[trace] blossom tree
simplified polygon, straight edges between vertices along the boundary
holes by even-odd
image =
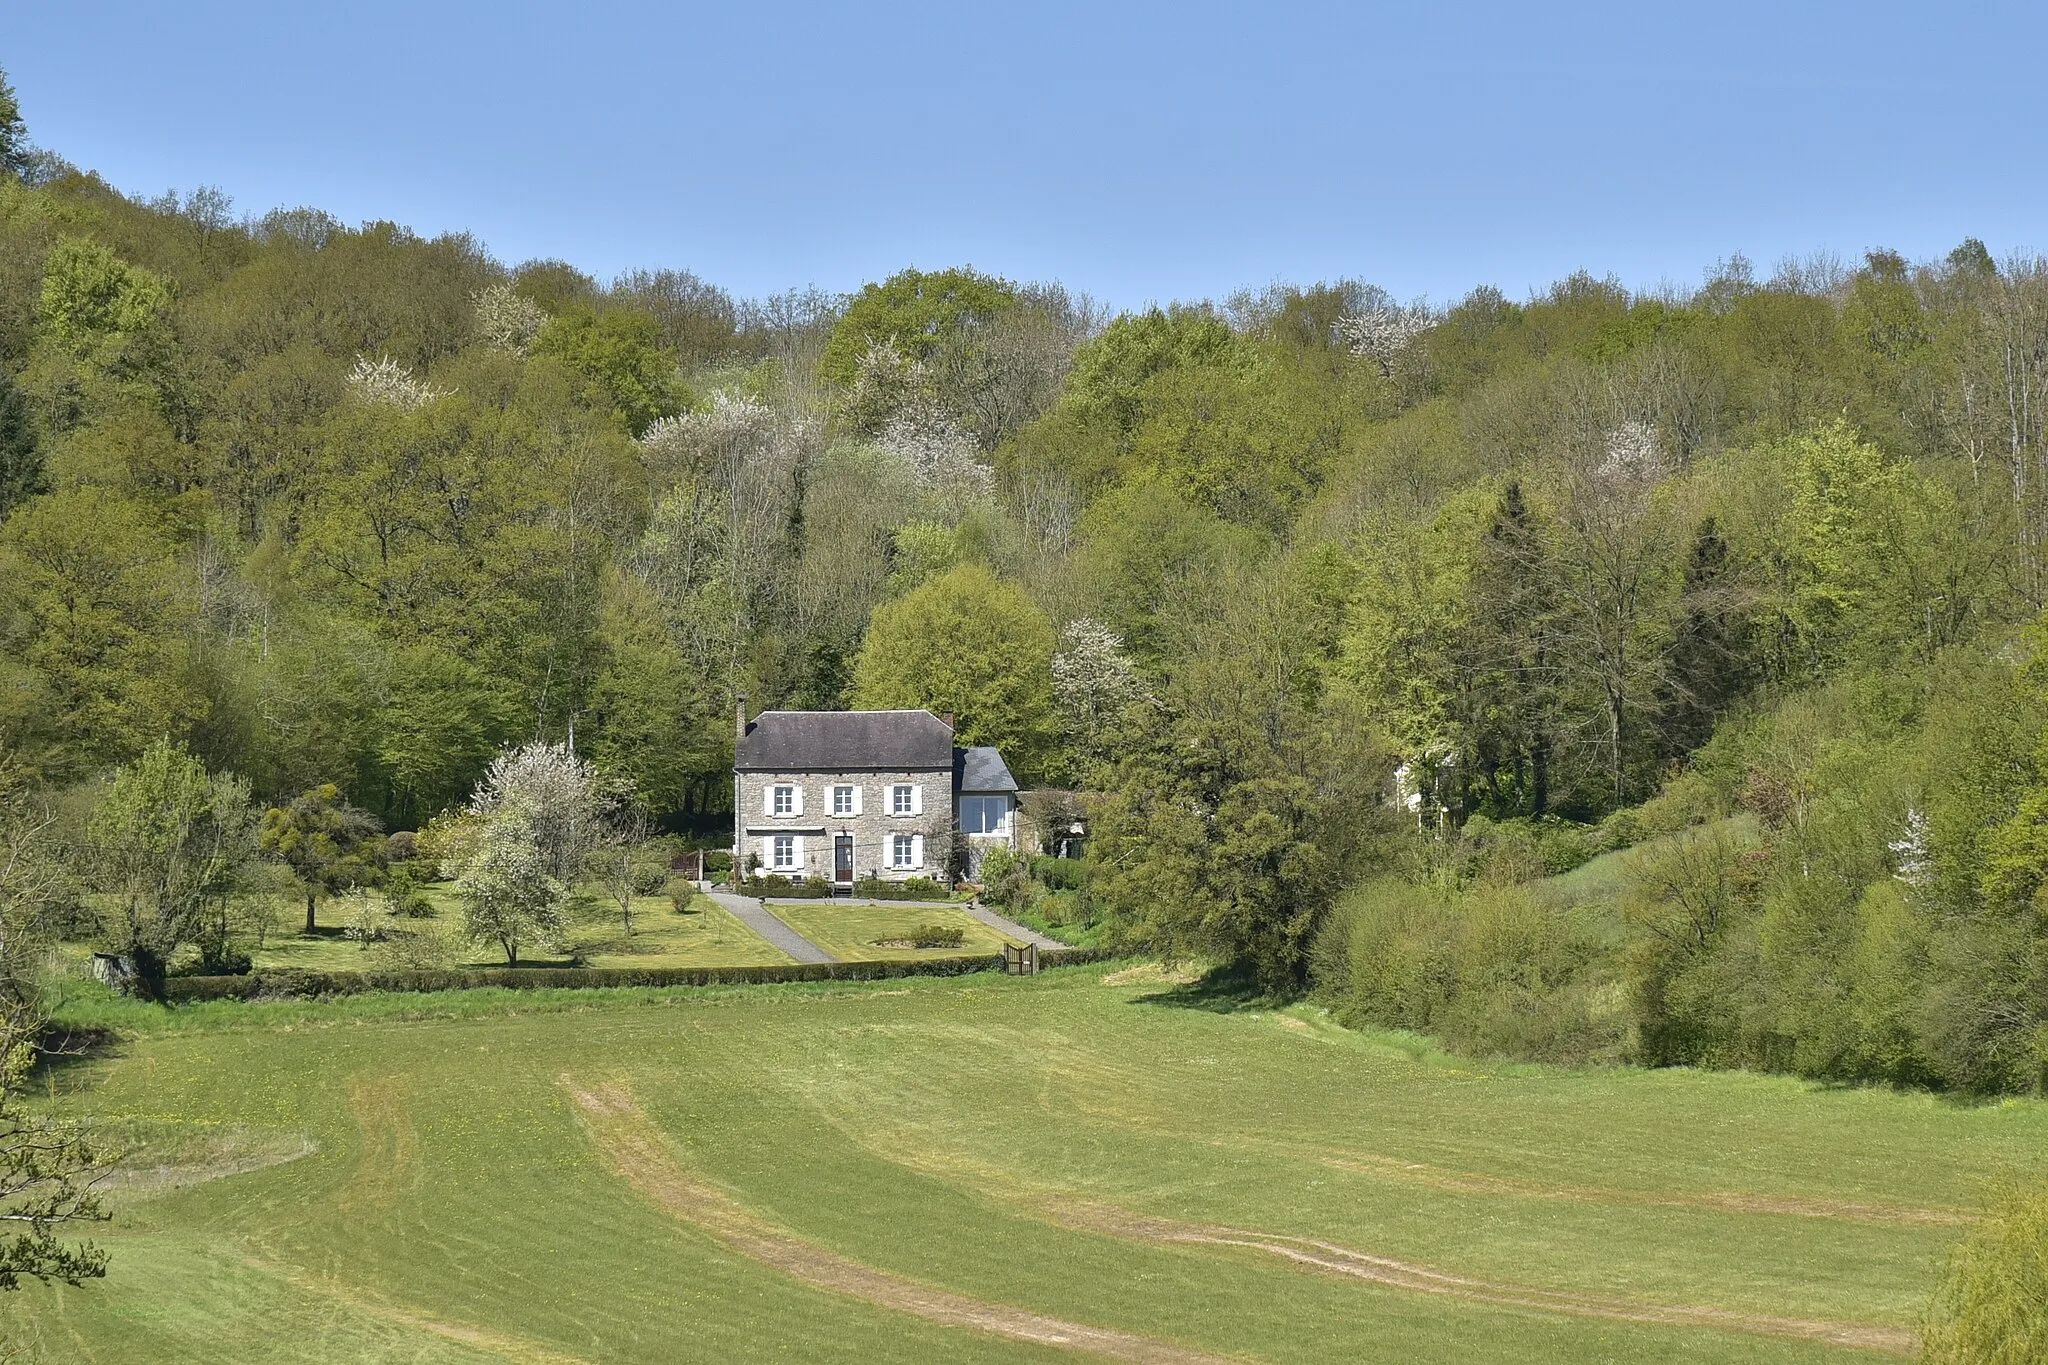
[[[1061,648],[1052,661],[1053,694],[1067,753],[1077,776],[1107,755],[1106,733],[1129,705],[1150,699],[1120,636],[1105,626],[1089,618],[1078,618],[1066,626],[1061,635]]]
[[[547,319],[547,314],[537,303],[515,291],[510,283],[500,282],[481,290],[474,296],[476,332],[487,345],[525,355]]]
[[[472,942],[497,944],[505,953],[508,965],[516,965],[521,943],[554,941],[563,927],[569,893],[590,849],[601,835],[611,801],[593,766],[564,745],[534,742],[494,759],[468,805],[475,824],[461,854],[457,888],[465,912],[465,931]]]
[[[352,395],[365,404],[397,408],[402,411],[415,411],[448,394],[413,376],[408,367],[385,355],[374,361],[360,355],[346,379]]]
[[[1389,300],[1370,307],[1359,314],[1340,318],[1337,324],[1339,336],[1352,354],[1373,359],[1380,365],[1383,374],[1391,377],[1396,360],[1416,338],[1436,324],[1436,317],[1423,302],[1402,306]]]

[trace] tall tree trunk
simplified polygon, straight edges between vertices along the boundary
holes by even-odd
[[[309,936],[316,934],[316,893],[309,891],[306,900],[306,916],[305,933]]]

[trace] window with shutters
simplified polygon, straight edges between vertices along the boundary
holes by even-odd
[[[910,815],[915,813],[915,798],[914,787],[909,784],[900,784],[892,787],[891,810],[894,815]]]
[[[777,869],[786,869],[796,866],[795,837],[788,835],[778,835],[773,837],[772,850],[772,866]]]
[[[892,866],[901,869],[915,866],[915,837],[907,834],[900,834],[892,836]]]
[[[795,788],[791,786],[776,786],[773,790],[772,814],[779,817],[794,815],[796,810]]]
[[[847,785],[832,787],[832,813],[836,816],[851,816],[857,813],[854,786]]]

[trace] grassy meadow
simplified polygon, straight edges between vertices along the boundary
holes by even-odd
[[[1042,975],[688,991],[492,992],[155,1008],[75,987],[64,1017],[117,1031],[108,1049],[49,1075],[41,1104],[98,1120],[135,1150],[115,1189],[110,1278],[80,1289],[31,1286],[0,1306],[45,1359],[75,1361],[1047,1361],[1077,1355],[1140,1361],[1810,1361],[1901,1356],[1942,1257],[1993,1175],[2023,1167],[2048,1145],[2048,1105],[2018,1101],[1988,1106],[1742,1074],[1554,1069],[1447,1057],[1408,1035],[1349,1033],[1310,1009],[1230,1009],[1151,970],[1095,966]]]

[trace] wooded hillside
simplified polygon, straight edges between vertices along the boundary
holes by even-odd
[[[1731,1062],[1999,1089],[2038,1087],[2048,1064],[2048,784],[2035,623],[2048,591],[2048,261],[1994,259],[1974,240],[1936,261],[1720,262],[1697,290],[1644,295],[1584,272],[1522,301],[1486,287],[1434,309],[1351,279],[1111,315],[1060,285],[910,268],[852,294],[741,300],[683,270],[640,270],[602,282],[556,260],[507,266],[474,242],[296,208],[240,219],[217,191],[139,200],[26,145],[17,123],[0,189],[0,744],[52,791],[95,782],[166,736],[275,804],[330,782],[398,830],[459,804],[505,745],[570,738],[668,829],[713,830],[727,801],[733,706],[924,706],[957,713],[968,742],[1000,744],[1025,782],[1101,793],[1085,906],[1126,941],[1245,960],[1272,987],[1321,982],[1360,1013],[1517,1052]],[[1662,838],[1633,863],[1623,909],[1595,924],[1529,889],[1597,853]]]

